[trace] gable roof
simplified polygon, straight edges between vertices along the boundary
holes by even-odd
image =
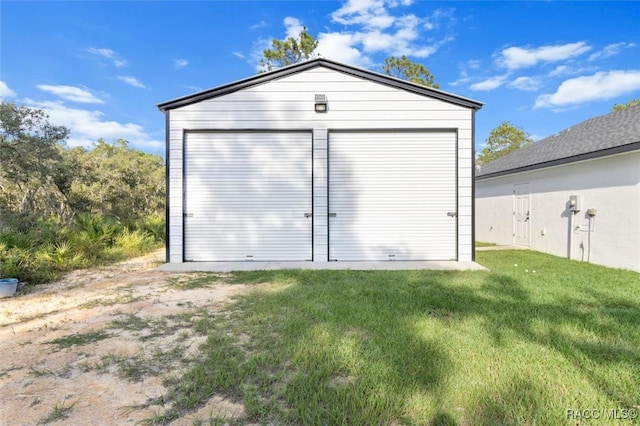
[[[478,180],[578,161],[621,153],[640,149],[640,104],[622,110],[589,119],[549,137],[541,140],[481,166],[475,173]]]
[[[475,110],[478,110],[484,105],[480,102],[446,92],[370,71],[322,58],[317,58],[260,74],[234,82],[158,104],[157,107],[163,112],[205,100],[228,94],[273,80],[321,66],[327,68],[396,88],[448,102]]]

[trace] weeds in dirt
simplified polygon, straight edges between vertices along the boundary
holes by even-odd
[[[103,331],[97,331],[89,333],[81,334],[75,334],[63,337],[46,342],[48,344],[56,345],[58,351],[59,350],[71,347],[77,345],[84,345],[92,343],[109,338],[112,335]]]
[[[38,396],[36,396],[32,401],[29,406],[30,408],[40,404],[42,402],[40,397]]]
[[[127,356],[107,355],[102,358],[103,366],[107,368],[112,365],[116,366],[119,376],[128,380],[136,382],[140,381],[148,376],[161,374],[162,369],[152,363],[142,355],[134,356]]]
[[[67,364],[67,365],[57,371],[52,370],[48,369],[40,369],[35,367],[31,367],[29,371],[29,375],[33,377],[39,377],[52,376],[62,378],[69,378],[72,370],[71,364]]]
[[[116,297],[112,298],[102,299],[89,301],[77,307],[80,309],[92,309],[98,307],[103,307],[117,305],[128,304],[132,303],[137,302],[143,299],[141,296],[134,296],[131,291],[126,294],[120,295]]]
[[[206,288],[218,283],[220,278],[218,274],[209,273],[207,274],[200,274],[195,277],[189,276],[176,277],[168,279],[168,287],[170,287],[179,290],[189,290],[201,288]]]
[[[206,335],[213,324],[211,313],[204,309],[198,309],[198,310],[187,312],[181,314],[165,316],[160,318],[143,318],[135,314],[128,314],[113,321],[109,327],[112,329],[118,329],[132,332],[136,334],[139,340],[144,341],[160,337],[171,336],[178,334],[180,339],[185,339],[184,334],[192,330],[195,334]]]
[[[66,396],[63,400],[56,403],[52,408],[48,415],[39,421],[39,424],[47,424],[59,420],[63,419],[68,418],[70,413],[73,409],[77,402],[77,401],[67,404],[67,399],[71,396]]]
[[[34,377],[55,376],[56,374],[53,370],[45,369],[39,369],[35,367],[31,367],[29,373],[30,376]]]
[[[21,368],[19,367],[13,366],[9,368],[2,371],[0,371],[0,378],[2,378],[6,376],[9,376],[9,373],[12,371],[18,370]]]

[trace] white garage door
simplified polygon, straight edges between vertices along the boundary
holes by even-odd
[[[456,244],[456,134],[452,132],[330,132],[329,141],[329,260],[453,260],[457,258]]]
[[[184,176],[185,194],[184,217],[184,261],[303,261],[312,259],[312,143],[311,132],[221,132],[199,133],[186,134],[184,149]]]

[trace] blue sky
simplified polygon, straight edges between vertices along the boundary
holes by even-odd
[[[151,153],[164,154],[164,117],[155,104],[256,74],[262,50],[274,39],[297,34],[303,25],[319,40],[318,53],[327,58],[379,72],[385,57],[404,55],[428,67],[443,90],[484,102],[486,106],[476,114],[476,146],[479,151],[490,131],[505,120],[522,127],[538,140],[589,118],[610,112],[612,105],[640,97],[640,2],[485,2],[481,1],[449,2],[397,0],[348,0],[340,1],[136,1],[76,1],[70,2],[0,1],[0,98],[48,110],[53,122],[71,127],[70,146],[89,146],[100,137],[110,141],[124,137],[135,147]]]

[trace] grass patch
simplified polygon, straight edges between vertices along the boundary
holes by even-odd
[[[57,350],[63,349],[77,345],[84,345],[92,343],[112,337],[109,333],[102,331],[97,331],[89,333],[81,334],[75,334],[55,339],[46,343],[50,344],[55,345]]]
[[[66,397],[61,401],[57,402],[52,408],[48,415],[40,420],[39,424],[49,424],[49,423],[68,418],[70,414],[77,402],[67,403],[67,399]]]
[[[530,251],[478,252],[478,261],[491,271],[262,271],[233,274],[231,282],[264,283],[262,289],[240,298],[225,314],[207,319],[208,339],[197,362],[182,375],[166,381],[170,408],[152,422],[165,423],[204,404],[215,393],[244,402],[249,422],[279,424],[568,424],[567,409],[638,409],[640,397],[640,274],[577,262]]]
[[[494,243],[484,242],[476,241],[475,243],[475,247],[487,247],[496,246],[496,244]]]

